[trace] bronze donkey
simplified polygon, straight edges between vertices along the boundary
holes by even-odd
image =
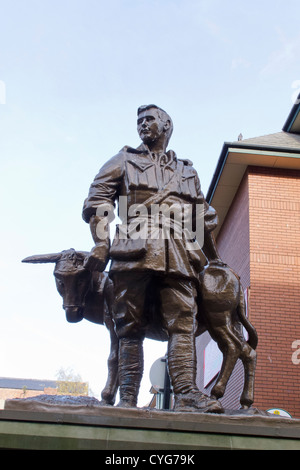
[[[223,355],[222,367],[211,393],[213,397],[220,398],[224,395],[226,386],[238,358],[242,360],[245,372],[244,388],[240,400],[243,409],[247,409],[252,405],[254,398],[254,379],[256,360],[257,333],[245,315],[245,305],[244,296],[238,276],[225,264],[221,263],[215,264],[211,263],[204,267],[200,274],[198,328],[196,336],[207,330],[218,345]],[[113,284],[107,273],[91,272],[83,267],[84,260],[89,253],[70,249],[59,253],[30,256],[22,261],[29,263],[55,263],[54,273],[57,289],[63,300],[63,307],[66,313],[66,317],[69,322],[78,322],[84,318],[94,323],[104,325],[109,329],[111,345],[108,361],[108,378],[101,395],[103,405],[114,405],[118,384],[118,339],[115,332],[113,320],[114,312],[114,301]],[[167,341],[168,337],[159,318],[159,306],[155,304],[155,299],[150,292],[145,313],[148,319],[148,328],[145,337],[162,341]],[[250,338],[246,341],[243,335],[243,325],[247,331]]]

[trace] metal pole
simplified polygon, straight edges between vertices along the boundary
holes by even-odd
[[[170,407],[170,392],[171,390],[170,379],[168,371],[167,362],[166,357],[164,360],[165,364],[165,368],[164,387],[163,405],[163,409],[169,409]]]

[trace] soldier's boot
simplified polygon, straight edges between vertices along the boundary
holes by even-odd
[[[143,373],[143,340],[130,338],[121,338],[119,341],[119,384],[120,400],[117,406],[120,407],[136,407],[140,385]]]
[[[169,340],[168,351],[168,364],[169,372],[174,394],[175,401],[174,406],[174,411],[181,412],[200,412],[223,413],[224,409],[219,401],[211,398],[201,392],[196,385],[196,357],[195,350],[194,335],[182,334],[173,334]]]
[[[186,393],[180,394],[175,395],[174,411],[181,412],[191,412],[214,413],[224,413],[224,410],[220,402],[217,400],[209,397],[198,390],[197,390]]]

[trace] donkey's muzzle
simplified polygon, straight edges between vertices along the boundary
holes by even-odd
[[[79,306],[64,306],[65,314],[66,314],[66,318],[68,322],[75,323],[81,321],[83,318],[83,307]]]

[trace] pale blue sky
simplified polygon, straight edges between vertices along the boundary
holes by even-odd
[[[88,251],[93,245],[88,226],[81,220],[81,207],[91,182],[101,165],[125,145],[137,146],[139,141],[136,131],[136,108],[142,104],[155,103],[170,113],[174,122],[174,131],[170,146],[181,157],[191,159],[199,173],[204,193],[208,188],[224,141],[235,141],[240,133],[247,138],[280,131],[292,106],[293,87],[300,78],[299,65],[300,61],[299,0],[255,0],[248,2],[241,0],[82,0],[0,0],[1,21],[0,36],[0,79],[6,86],[6,104],[0,104],[1,216],[2,261],[1,282],[0,376],[8,376],[52,379],[58,368],[71,366],[89,382],[96,394],[103,387],[108,341],[104,328],[84,322],[73,326],[66,322],[51,274],[53,266],[21,265],[21,259],[31,254],[58,251],[71,247]],[[154,361],[165,349],[165,345],[151,342],[149,362]]]

